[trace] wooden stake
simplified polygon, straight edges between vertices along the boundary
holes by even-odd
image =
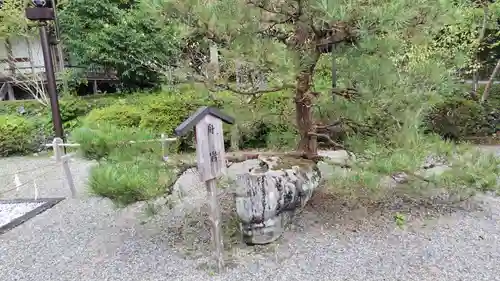
[[[70,189],[72,197],[75,198],[76,196],[76,190],[70,168],[69,167],[68,160],[69,162],[69,157],[67,157],[63,156],[63,149],[62,151],[63,140],[60,138],[55,138],[53,142],[54,153],[55,155],[56,161],[61,163],[62,165],[64,177],[65,177],[68,185]]]
[[[16,173],[14,176],[14,182],[16,187],[16,191],[19,191],[20,187],[22,186],[22,184],[20,180],[19,175]]]

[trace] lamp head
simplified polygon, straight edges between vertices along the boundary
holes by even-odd
[[[55,0],[31,0],[31,1],[34,6],[35,7],[27,7],[26,10],[26,16],[29,20],[38,21],[48,21],[53,20],[55,19],[54,10]]]
[[[47,7],[50,1],[51,0],[32,0],[32,4],[33,3],[35,7],[41,8],[43,7]]]

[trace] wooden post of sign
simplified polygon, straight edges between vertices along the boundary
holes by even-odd
[[[182,136],[195,126],[196,144],[197,166],[201,181],[205,183],[207,190],[210,209],[209,220],[210,220],[212,237],[214,246],[217,266],[218,271],[220,272],[224,269],[223,248],[223,242],[221,230],[221,224],[220,211],[217,196],[217,191],[216,182],[217,178],[225,174],[226,170],[225,152],[223,134],[223,122],[230,124],[234,124],[234,119],[222,113],[215,108],[207,107],[202,107],[174,130],[178,136]]]

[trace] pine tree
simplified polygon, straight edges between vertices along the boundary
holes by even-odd
[[[493,158],[480,155],[462,146],[455,146],[431,134],[424,134],[423,121],[426,114],[435,105],[448,97],[461,94],[463,89],[458,80],[458,72],[471,58],[478,14],[470,2],[457,0],[396,0],[259,0],[185,1],[171,0],[164,3],[164,18],[181,22],[187,39],[194,34],[206,44],[216,44],[219,49],[222,73],[216,77],[199,77],[209,88],[229,90],[239,94],[259,97],[267,92],[284,91],[284,98],[292,98],[295,104],[296,124],[300,137],[297,150],[308,158],[317,157],[318,140],[325,140],[342,147],[320,131],[328,127],[316,119],[321,112],[327,112],[328,118],[345,129],[347,149],[359,153],[363,159],[356,164],[356,175],[345,179],[347,185],[378,186],[382,177],[404,171],[411,174],[418,169],[429,155],[444,155],[455,169],[440,177],[451,186],[464,186],[477,185],[482,188],[496,186],[498,167]],[[232,79],[240,61],[248,62],[261,72],[265,72],[270,85],[267,89],[235,89]],[[336,71],[332,87],[328,88],[324,73],[325,59],[335,57]],[[186,61],[187,70],[192,61]],[[291,88],[293,95],[286,94]]]

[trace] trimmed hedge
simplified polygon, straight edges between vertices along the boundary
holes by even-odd
[[[83,104],[87,109],[85,114],[89,112],[92,109],[105,107],[115,103],[121,98],[126,97],[122,94],[120,95],[117,94],[113,95],[95,95],[82,97],[66,96],[59,99],[62,116],[66,106],[73,106],[77,103],[79,103],[80,109]],[[25,112],[23,115],[29,117],[35,116],[50,115],[50,108],[46,107],[35,100],[18,100],[14,101],[4,101],[0,102],[0,115],[19,115],[18,109],[22,106]]]
[[[22,114],[19,111],[21,107],[23,108],[25,113],[23,115],[28,117],[32,117],[37,116],[37,117],[46,115],[50,114],[49,109],[40,103],[35,100],[19,100],[15,101],[4,101],[0,102],[0,115],[18,115]]]
[[[35,123],[28,119],[23,117],[12,115],[4,115],[0,117],[0,156],[4,157],[5,156],[25,154],[35,151],[37,140],[36,142],[37,132]]]
[[[60,105],[61,117],[64,129],[67,134],[74,129],[82,125],[81,119],[90,112],[93,108],[100,108],[108,106],[116,102],[118,96],[91,96],[92,98],[69,96],[71,97],[64,97],[59,100]],[[22,116],[31,120],[36,124],[36,129],[43,134],[39,137],[41,138],[53,136],[52,117],[50,107],[47,107],[35,100],[18,100],[14,101],[8,101],[0,102],[0,116],[5,115]],[[24,112],[19,112],[22,106]]]
[[[140,122],[140,127],[150,129],[156,132],[161,133],[173,134],[175,128],[201,106],[214,106],[217,104],[207,96],[192,92],[188,92],[181,94],[159,94],[147,96],[139,101],[137,106],[143,110],[143,116]]]
[[[165,91],[157,93],[146,93],[93,96],[85,97],[65,97],[60,100],[61,111],[65,132],[70,134],[82,125],[95,130],[97,125],[139,129],[149,131],[156,137],[163,133],[172,134],[175,127],[199,107],[206,105],[219,107],[227,114],[235,117],[238,126],[223,125],[227,146],[232,135],[238,132],[240,149],[269,147],[275,149],[294,147],[297,142],[293,98],[292,92],[269,93],[248,104],[248,97],[227,92],[209,93],[205,90],[186,87],[173,91]],[[498,126],[500,92],[495,90],[491,94],[487,106],[483,107],[473,101],[462,98],[452,99],[436,107],[428,116],[426,125],[428,130],[453,139],[461,139],[466,136],[484,136],[494,132],[494,125]],[[19,118],[18,108],[22,105],[25,111],[23,115],[29,124],[36,127],[33,131],[43,132],[41,136],[53,136],[50,110],[35,101],[15,101],[13,102],[0,102],[0,115],[5,114]],[[192,149],[192,135],[185,137],[180,143],[178,149],[183,151]]]
[[[475,101],[460,97],[458,98],[451,99],[435,107],[428,115],[426,119],[426,127],[431,131],[449,139],[457,140],[461,140],[467,137],[476,136],[476,137],[489,136],[495,132],[495,120],[491,119],[492,110],[489,106],[483,106]]]
[[[119,127],[138,127],[141,122],[142,116],[144,115],[144,111],[135,106],[131,105],[121,104],[115,104],[110,106],[93,110],[83,119],[83,124],[88,125],[96,126],[105,125],[113,125]]]
[[[95,160],[100,160],[104,158],[108,158],[114,151],[118,151],[122,154],[131,153],[141,154],[148,151],[152,148],[160,148],[160,142],[139,143],[144,140],[154,139],[154,136],[150,132],[134,128],[124,127],[119,127],[109,124],[103,124],[98,127],[82,127],[75,130],[71,136],[70,141],[76,143],[80,144],[80,150],[85,158]],[[130,143],[130,141],[133,141],[140,142],[136,145]]]
[[[83,123],[88,127],[94,127],[98,124],[106,124],[121,127],[129,127],[152,131],[157,135],[164,133],[171,136],[175,128],[201,106],[216,106],[236,119],[238,124],[239,144],[241,148],[253,148],[272,147],[276,148],[293,147],[296,143],[296,132],[294,125],[293,106],[292,99],[287,97],[285,93],[280,92],[267,94],[253,103],[246,103],[245,98],[232,93],[224,92],[212,94],[202,90],[184,89],[182,93],[176,92],[172,93],[167,92],[145,95],[131,95],[117,104],[91,111],[85,118]],[[193,135],[191,134],[180,140],[178,150],[184,151],[193,149]],[[225,124],[224,129],[226,143],[229,145],[232,127]]]
[[[138,159],[133,161],[117,162],[104,161],[91,168],[88,181],[88,185],[92,193],[99,196],[111,199],[118,207],[123,207],[135,202],[147,200],[151,199],[166,193],[166,184],[161,181],[163,175],[166,174],[165,169],[160,163],[145,159]]]

